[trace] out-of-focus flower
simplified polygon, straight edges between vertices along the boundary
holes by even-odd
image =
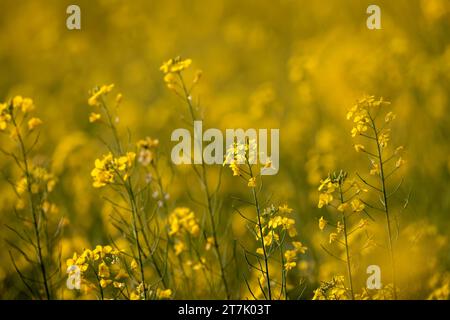
[[[160,68],[161,71],[166,74],[173,73],[177,73],[182,71],[189,67],[191,65],[192,61],[191,59],[181,59],[181,57],[177,57],[175,58],[167,60],[169,61],[164,62]]]
[[[143,166],[147,166],[152,163],[155,157],[155,150],[158,146],[159,144],[159,140],[157,139],[153,139],[149,137],[146,137],[146,138],[138,141],[137,145],[139,154],[138,158],[138,162],[142,164]]]
[[[28,124],[28,129],[31,131],[38,127],[39,126],[43,123],[42,120],[36,117],[34,117],[30,119],[27,124]]]
[[[158,299],[167,299],[171,298],[172,294],[172,290],[171,289],[167,289],[163,290],[159,288],[158,288],[156,292],[156,295]]]
[[[325,226],[326,228],[327,222],[323,217],[323,215],[319,220],[319,228],[321,231],[324,230]]]
[[[88,104],[91,106],[99,106],[100,104],[100,100],[102,97],[102,96],[106,95],[113,90],[114,86],[114,84],[109,84],[111,85],[103,85],[99,88],[97,88],[93,89],[92,93],[89,99],[88,100]]]
[[[115,178],[119,176],[119,179],[124,181],[128,179],[129,172],[134,162],[136,154],[133,152],[127,152],[126,155],[115,158],[111,152],[101,158],[95,160],[95,168],[91,171],[91,175],[94,181],[93,185],[96,189],[104,186],[115,182]]]
[[[96,122],[101,119],[101,114],[93,112],[91,114],[90,112],[89,118],[89,122],[92,123]]]

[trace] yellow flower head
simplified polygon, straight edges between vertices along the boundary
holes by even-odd
[[[318,208],[322,208],[322,207],[327,205],[333,200],[333,196],[331,194],[327,193],[321,193],[319,196]]]
[[[386,123],[390,122],[396,118],[396,115],[392,112],[388,112],[385,117],[385,121]]]
[[[379,134],[378,139],[378,143],[381,145],[379,146],[383,148],[387,147],[388,142],[390,139],[390,130],[388,129],[383,132]]]
[[[175,243],[174,247],[175,253],[177,256],[181,254],[185,249],[185,244],[183,242],[179,241],[180,242]]]
[[[158,299],[167,299],[171,298],[172,294],[172,290],[171,289],[167,289],[163,290],[159,288],[158,288],[156,292],[156,295]]]
[[[399,168],[405,164],[407,162],[403,159],[401,158],[403,157],[399,157],[395,164],[396,168]]]
[[[98,276],[104,278],[106,278],[110,277],[110,271],[108,266],[103,262],[99,265],[98,270]]]
[[[31,131],[38,127],[39,126],[43,123],[39,118],[35,117],[31,118],[28,122],[28,129]]]
[[[364,210],[365,206],[359,199],[356,198],[352,200],[351,203],[352,210],[355,212],[360,212]]]
[[[0,103],[0,131],[1,131],[5,130],[8,124],[11,120],[11,117],[9,108],[8,104],[4,103]]]
[[[114,87],[114,84],[109,84],[111,85],[103,85],[99,88],[95,88],[92,92],[92,94],[90,98],[88,100],[88,104],[91,106],[99,106],[100,104],[100,99],[104,96],[111,92]]]
[[[292,213],[293,209],[288,207],[288,205],[286,204],[282,205],[284,206],[279,206],[279,208],[278,208],[280,213],[282,214],[287,213],[289,214]]]
[[[302,244],[302,243],[298,241],[296,241],[292,242],[292,243],[297,253],[304,254],[308,249],[307,247]]]
[[[166,74],[173,73],[178,73],[186,69],[191,65],[192,61],[191,59],[187,59],[183,60],[179,57],[175,57],[177,58],[169,59],[168,61],[164,62],[160,68],[161,71]]]
[[[371,161],[372,167],[370,171],[370,175],[379,175],[380,173],[380,171],[379,164],[374,161]]]
[[[206,242],[205,249],[207,251],[208,251],[215,245],[214,238],[215,237],[208,237]]]
[[[112,280],[101,279],[100,281],[100,285],[102,288],[106,288],[108,285],[112,283]]]
[[[346,201],[345,203],[341,203],[338,207],[337,210],[341,212],[344,212],[348,207],[349,205]]]
[[[180,236],[184,233],[188,233],[196,238],[200,233],[200,228],[198,224],[197,218],[195,216],[194,212],[188,208],[184,207],[178,207],[168,216],[169,232],[169,236]]]
[[[22,96],[18,95],[19,96],[15,96],[12,100],[12,104],[14,108],[21,108],[22,106],[22,104],[24,100]]]
[[[352,138],[367,131],[369,126],[373,119],[369,116],[374,109],[378,108],[382,105],[391,104],[382,98],[377,100],[374,96],[366,96],[358,101],[347,113],[347,119],[353,121],[354,125],[351,131]],[[391,115],[386,119],[391,119],[393,115]]]
[[[136,155],[134,152],[127,152],[126,155],[116,158],[110,153],[102,157],[102,159],[95,159],[95,168],[91,171],[91,175],[94,181],[93,185],[96,189],[104,186],[115,182],[115,177],[117,176],[123,180],[127,179],[130,170],[133,165]]]

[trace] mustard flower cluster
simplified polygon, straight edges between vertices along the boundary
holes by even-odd
[[[169,228],[168,235],[175,239],[174,244],[174,250],[177,255],[181,254],[186,248],[186,245],[184,239],[186,235],[194,237],[198,237],[200,233],[200,227],[197,219],[194,212],[188,208],[184,207],[176,207],[170,214],[168,218],[168,224]]]
[[[334,277],[329,281],[323,281],[320,286],[320,287],[315,290],[313,300],[346,300],[350,299],[349,290],[350,289],[346,289],[344,276],[339,275]]]
[[[108,288],[123,289],[126,285],[126,281],[129,277],[128,273],[121,263],[120,252],[108,245],[104,246],[97,245],[94,250],[86,249],[81,253],[79,254],[75,252],[71,258],[67,259],[66,264],[68,268],[69,276],[79,271],[81,276],[81,280],[85,286],[85,289],[90,290],[99,286],[103,289]]]
[[[90,98],[88,100],[88,104],[91,106],[100,106],[101,102],[101,98],[106,95],[113,90],[114,86],[114,84],[109,84],[111,85],[103,85],[100,87],[95,88],[92,90]]]
[[[105,155],[100,159],[95,159],[95,168],[91,171],[91,175],[93,179],[93,186],[96,188],[100,188],[105,186],[108,184],[113,184],[119,181],[122,182],[126,181],[129,177],[130,171],[134,163],[136,155],[134,152],[128,152],[124,155],[119,157],[114,157],[112,153]]]
[[[351,131],[352,137],[363,134],[367,131],[369,127],[373,127],[373,123],[376,113],[381,106],[386,105],[390,105],[390,102],[386,101],[382,98],[377,99],[373,96],[367,96],[357,101],[357,103],[351,108],[347,114],[347,119],[353,121],[354,125]],[[386,122],[388,122],[395,118],[395,115],[391,114],[386,116]],[[382,139],[387,143],[389,136],[387,133]]]
[[[34,110],[35,106],[33,100],[30,98],[25,98],[21,96],[16,96],[8,102],[0,103],[0,131],[3,131],[7,129],[8,125],[12,124],[16,127],[18,123],[13,123],[20,112],[26,121],[27,127],[29,131],[33,131],[38,127],[43,124],[42,119],[35,117],[28,118],[28,114]],[[13,137],[17,134],[15,130],[11,130],[11,134]]]
[[[361,188],[357,182],[347,180],[347,173],[340,171],[342,172],[330,174],[326,179],[322,179],[318,188],[319,194],[318,208],[322,208],[328,206],[332,207],[343,215],[349,215],[361,213],[365,210],[365,205],[363,201],[360,197],[361,193],[369,191],[367,189]],[[322,216],[319,220],[318,227],[322,231],[328,226],[333,225],[335,229],[329,235],[329,242],[330,244],[337,240],[344,230],[344,224],[339,220],[335,225],[331,224]],[[367,220],[362,217],[357,227],[362,227],[367,224]],[[350,194],[350,197],[344,199],[344,194]]]
[[[179,76],[183,70],[187,69],[191,65],[192,61],[191,59],[183,59],[178,56],[178,57],[170,59],[162,64],[160,69],[164,74],[164,81],[169,89],[174,90],[176,89],[179,80]]]
[[[16,184],[16,190],[19,195],[21,195],[26,192],[29,183],[31,184],[31,192],[34,194],[43,193],[47,193],[52,192],[57,181],[56,177],[51,173],[48,172],[46,168],[38,166],[33,166],[35,167],[30,168],[29,175],[29,181],[26,176],[22,177]]]
[[[99,108],[99,109],[90,113],[89,118],[89,122],[93,123],[101,121],[102,117],[102,112],[106,117],[108,123],[110,127],[113,120],[116,122],[118,121],[118,118],[112,119],[110,112],[107,108],[104,102],[103,98],[109,94],[114,88],[114,84],[110,84],[108,85],[104,85],[97,87],[90,91],[90,96],[88,99],[88,103],[90,106]],[[123,95],[121,93],[117,93],[115,100],[116,104],[116,109],[123,99]]]
[[[286,205],[276,207],[272,205],[264,210],[261,216],[261,222],[263,241],[266,250],[270,252],[270,247],[279,247],[282,243],[285,237],[284,234],[287,234],[289,238],[294,238],[298,235],[295,225],[295,220],[291,217],[293,209],[290,208]],[[298,254],[304,254],[307,249],[301,242],[293,241],[292,243],[293,249],[287,250],[284,253],[285,262],[284,267],[288,271],[295,267]],[[255,225],[254,234],[259,243],[261,240],[261,234],[259,225]],[[263,255],[264,251],[262,247],[256,248],[256,253]]]
[[[251,165],[256,162],[257,158],[257,145],[256,140],[252,139],[244,143],[242,142],[234,142],[227,150],[224,159],[223,166],[228,165],[231,170],[232,170],[233,176],[243,177],[247,182],[247,186],[251,188],[255,188],[257,184],[256,181],[256,176],[254,176],[250,169]],[[266,168],[272,167],[270,159],[265,165]]]

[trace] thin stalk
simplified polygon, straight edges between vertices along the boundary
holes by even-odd
[[[138,216],[136,201],[134,193],[132,189],[131,181],[129,179],[128,181],[128,185],[125,185],[129,196],[130,204],[132,208],[132,217],[133,233],[138,253],[138,257],[140,270],[141,279],[143,286],[144,295],[145,301],[147,298],[147,292],[145,284],[145,277],[143,263],[142,252],[142,248],[140,244],[139,237],[139,235],[137,225],[137,214]]]
[[[210,221],[211,227],[211,231],[213,236],[214,242],[214,247],[220,267],[221,277],[224,287],[226,293],[227,299],[231,299],[231,294],[227,280],[225,274],[225,268],[222,260],[222,256],[219,245],[216,228],[216,223],[214,219],[214,211],[212,205],[212,198],[209,189],[206,173],[206,168],[203,160],[201,164],[202,169],[202,173],[201,178],[204,186],[205,192],[205,196],[207,203],[207,209]],[[180,73],[178,73],[180,81],[182,85],[184,96],[190,112],[193,121],[196,121],[196,118],[191,100],[189,91],[188,91],[182,76]]]
[[[284,265],[285,265],[284,252],[282,244],[280,247],[281,271],[282,279],[280,298],[284,293],[285,300],[287,300],[287,296],[286,281],[286,271]]]
[[[156,178],[159,189],[160,189],[161,199],[165,213],[167,217],[169,213],[169,209],[165,198],[165,191],[163,186],[162,179],[156,164],[155,165],[156,159],[152,164],[152,166],[156,175]],[[163,284],[167,289],[168,285],[168,284],[164,276],[166,274],[166,270],[165,269],[163,274],[161,271],[156,259],[157,258],[152,255],[152,259],[155,265],[158,274],[162,280]],[[166,235],[166,236],[168,240],[168,236]],[[166,265],[165,268],[167,267]]]
[[[265,245],[264,241],[263,230],[261,219],[261,214],[259,202],[255,189],[256,188],[252,188],[252,193],[257,213],[258,222],[258,226],[260,234],[260,238],[263,251],[264,260],[265,266],[265,275],[267,283],[267,287],[269,300],[272,300],[271,286],[270,281],[270,276],[269,272],[268,259]],[[247,163],[249,168],[250,176],[250,178],[254,178],[250,163],[249,163],[247,158]]]
[[[32,214],[33,223],[33,227],[36,239],[37,254],[43,280],[44,287],[46,296],[49,301],[51,297],[46,268],[43,258],[40,233],[37,215],[37,209],[34,203],[33,198],[31,187],[31,175],[29,169],[27,154],[24,142],[21,135],[14,116],[12,114],[11,119],[16,131],[19,144],[23,159],[24,167],[24,172],[26,176],[27,182],[27,193],[29,198]]]
[[[388,236],[388,246],[391,265],[392,276],[393,282],[393,291],[394,299],[397,299],[396,271],[395,264],[394,251],[393,244],[391,227],[390,216],[386,186],[386,181],[384,171],[384,164],[382,158],[382,153],[381,148],[378,137],[378,132],[376,129],[374,120],[370,115],[370,119],[372,123],[373,130],[375,137],[377,148],[377,156],[379,164],[380,172],[381,189],[383,196],[383,205],[385,213],[387,226]]]
[[[349,249],[348,241],[347,224],[345,213],[346,212],[342,212],[342,221],[344,228],[345,249],[346,253],[346,260],[347,270],[349,281],[352,300],[354,300],[355,299],[354,294],[353,284],[352,275],[351,265]],[[344,200],[341,186],[339,183],[339,188],[340,198],[341,204],[344,204]]]
[[[138,221],[141,222],[141,227],[143,228],[142,222],[138,212],[138,208],[131,181],[131,177],[127,181],[123,180],[119,173],[117,174],[121,179],[127,191],[131,208],[132,214],[132,224],[133,234],[135,241],[136,248],[138,252],[138,259],[140,271],[141,280],[143,287],[144,295],[144,299],[147,300],[147,292],[145,282],[145,276],[143,264],[143,250],[140,243],[139,238],[139,233],[137,225]],[[116,127],[113,121],[110,113],[106,105],[102,99],[101,104],[107,117],[110,129],[113,133],[114,139],[118,150],[121,155],[122,153],[122,147]],[[144,236],[145,238],[145,234],[143,230]]]

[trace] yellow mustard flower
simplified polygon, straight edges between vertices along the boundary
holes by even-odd
[[[237,161],[232,161],[229,166],[231,169],[233,173],[233,176],[239,176],[241,175],[239,167],[236,162]]]
[[[36,117],[31,118],[28,122],[28,128],[30,131],[33,130],[39,126],[43,123],[42,120]]]
[[[320,230],[324,230],[325,226],[326,228],[327,222],[323,217],[323,215],[319,220],[319,228]]]
[[[390,139],[389,129],[388,129],[384,132],[380,133],[378,137],[378,143],[381,145],[379,146],[383,148],[387,147],[387,145]]]
[[[1,131],[5,130],[8,124],[11,120],[11,116],[8,109],[9,109],[8,104],[4,103],[0,103],[0,129]]]
[[[284,266],[286,271],[288,271],[292,269],[296,266],[296,262],[297,254],[296,250],[286,250],[284,254],[285,262]]]
[[[169,236],[176,235],[180,233],[186,232],[194,236],[198,236],[200,232],[200,228],[198,224],[197,218],[195,217],[195,213],[188,208],[184,207],[176,207],[171,213],[168,218],[169,230]]]
[[[385,122],[387,123],[395,119],[396,117],[396,115],[392,112],[388,112],[385,117]]]
[[[333,196],[331,194],[327,193],[321,193],[319,196],[318,208],[322,208],[323,206],[327,205],[333,200]]]
[[[177,256],[181,254],[185,249],[185,245],[184,242],[180,241],[176,243],[175,243],[174,247],[175,253]]]
[[[164,62],[160,68],[161,71],[166,74],[171,73],[177,73],[182,71],[189,67],[191,65],[192,61],[191,59],[186,59],[184,60],[179,57],[175,57],[177,58],[169,59],[168,61]]]
[[[132,270],[137,270],[138,266],[138,265],[135,259],[133,259],[130,264],[131,271]]]
[[[279,206],[278,211],[279,209],[279,212],[283,214],[284,213],[292,213],[293,209],[288,207],[288,205],[286,204],[282,205],[284,206]]]
[[[214,241],[214,237],[208,237],[206,241],[205,250],[208,251],[213,247],[215,243]]]
[[[133,152],[127,152],[126,155],[116,158],[110,153],[104,155],[102,159],[95,159],[95,168],[91,171],[91,175],[94,181],[93,185],[96,189],[104,186],[115,182],[115,177],[118,176],[124,180],[126,180],[128,176],[128,172],[131,168],[135,158],[136,154]]]
[[[99,265],[98,270],[98,276],[103,278],[107,278],[110,277],[110,272],[109,268],[106,264],[106,263],[103,262]]]
[[[339,204],[339,205],[337,209],[338,211],[343,212],[348,208],[349,204],[347,202],[343,203]]]
[[[364,210],[365,206],[359,199],[356,198],[352,200],[351,203],[352,210],[355,212],[360,212]]]
[[[302,244],[302,243],[298,241],[294,241],[293,243],[292,241],[292,244],[294,247],[297,253],[304,254],[305,254],[308,249],[307,247]]]
[[[401,158],[403,157],[399,157],[399,158],[396,162],[395,164],[396,168],[399,168],[407,162],[403,159]]]
[[[23,101],[23,97],[19,95],[17,96],[15,96],[12,100],[12,104],[14,108],[20,108],[22,105]]]
[[[379,175],[380,173],[380,169],[379,164],[374,161],[371,162],[372,168],[370,170],[370,175]]]
[[[100,284],[102,288],[106,288],[108,285],[112,283],[112,280],[101,279],[100,282]]]

